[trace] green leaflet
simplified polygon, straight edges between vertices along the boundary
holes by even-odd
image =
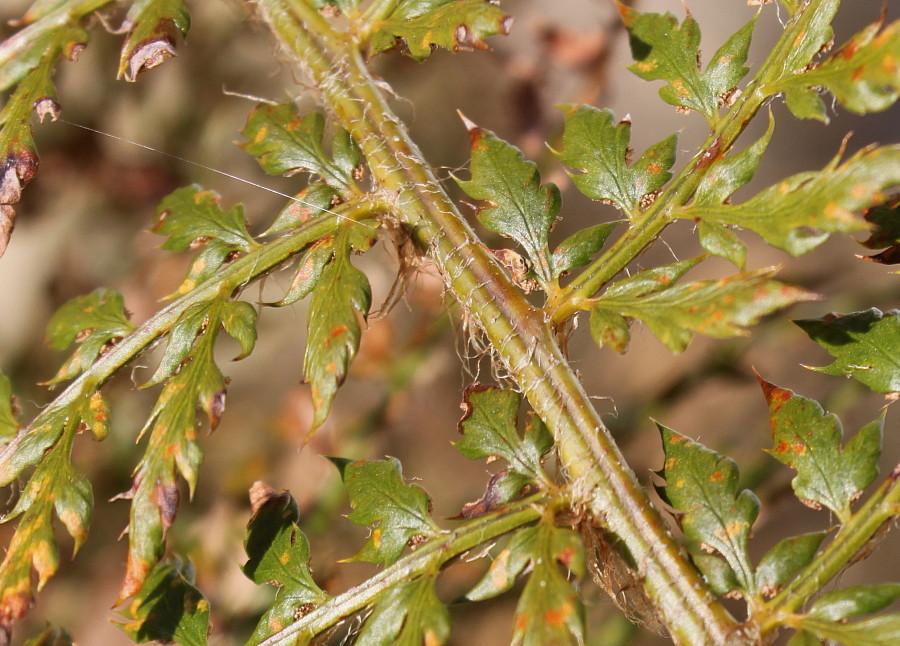
[[[823,531],[804,534],[784,539],[777,544],[762,557],[756,571],[756,582],[762,594],[768,596],[772,595],[795,574],[811,563],[827,533]]]
[[[279,493],[257,482],[251,492],[253,512],[247,528],[244,545],[249,558],[243,568],[244,574],[258,585],[269,584],[278,587],[275,601],[261,618],[247,646],[257,644],[296,620],[298,612],[307,611],[327,600],[328,596],[314,583],[309,566],[310,553],[308,541],[298,526],[299,512],[295,501],[289,492]]]
[[[893,310],[883,313],[877,309],[873,309],[847,314],[834,313],[818,319],[795,320],[794,322],[834,357],[836,361],[825,367],[811,369],[831,375],[850,375],[876,392],[887,394],[900,391],[900,310]]]
[[[516,426],[521,397],[514,392],[487,386],[473,386],[466,389],[462,406],[464,413],[458,427],[464,438],[455,444],[456,449],[466,457],[473,460],[503,458],[509,466],[491,479],[486,493],[480,500],[466,505],[461,515],[466,518],[486,513],[516,497],[526,485],[548,486],[551,481],[542,468],[542,459],[552,446],[552,437],[538,417],[532,415],[526,427],[524,437],[520,437]]]
[[[450,633],[450,615],[445,606],[438,598],[434,589],[436,575],[427,575],[394,585],[378,596],[375,607],[356,639],[355,643],[367,646],[419,646],[423,644],[436,646],[445,642]]]
[[[628,68],[643,80],[663,80],[668,82],[659,92],[662,99],[672,105],[698,111],[713,125],[718,119],[718,107],[727,102],[731,92],[749,69],[744,66],[756,21],[755,17],[735,33],[715,53],[705,71],[701,73],[699,68],[700,42],[700,28],[689,12],[681,24],[670,14],[641,13],[619,3],[619,9],[629,34],[632,54],[636,62]]]
[[[609,235],[620,222],[614,221],[589,227],[573,234],[564,240],[553,252],[551,258],[551,263],[558,276],[564,275],[571,270],[588,264],[593,256],[602,248]]]
[[[781,80],[777,86],[784,91],[788,106],[798,118],[815,118],[827,123],[828,119],[825,105],[814,88],[825,87],[846,109],[858,114],[881,111],[891,106],[900,95],[900,21],[896,21],[880,31],[883,24],[883,18],[859,32],[824,62],[801,74],[792,75]]]
[[[900,639],[900,613],[874,617],[851,623],[830,622],[812,618],[804,618],[799,623],[800,627],[819,638],[848,646],[886,646],[897,643]],[[820,645],[819,641],[796,642],[792,639],[788,646],[803,646],[807,644]]]
[[[349,493],[352,512],[347,519],[361,526],[376,525],[364,547],[348,561],[362,561],[390,565],[396,561],[408,544],[432,537],[442,532],[431,517],[431,505],[429,495],[418,486],[405,483],[399,462],[395,459],[352,462],[348,460],[332,458]]]
[[[321,271],[313,289],[307,322],[308,330],[304,367],[305,379],[311,386],[314,415],[309,434],[314,433],[326,419],[337,390],[346,377],[348,367],[357,352],[361,336],[360,318],[367,316],[371,303],[371,290],[366,276],[352,265],[349,258],[352,249],[362,247],[365,243],[357,242],[360,247],[355,247],[352,239],[354,235],[365,236],[365,240],[371,240],[372,230],[357,226],[343,227],[335,244],[333,260]],[[354,229],[366,229],[355,233]]]
[[[106,349],[131,332],[135,328],[128,320],[121,293],[104,288],[98,288],[89,294],[73,298],[58,309],[48,323],[46,336],[48,344],[56,350],[62,350],[77,341],[78,347],[53,378],[46,383],[50,385],[76,377],[90,367]]]
[[[223,328],[240,343],[243,357],[251,351],[255,337],[256,311],[248,304],[220,299],[196,304],[184,312],[170,332],[170,341],[156,374],[144,387],[165,381],[165,385],[140,435],[149,434],[149,442],[144,456],[135,470],[131,489],[118,497],[132,500],[129,528],[129,554],[126,575],[120,593],[120,599],[128,598],[138,592],[163,552],[165,535],[176,514],[180,497],[177,480],[179,475],[187,481],[191,497],[197,484],[202,453],[198,438],[197,407],[206,413],[210,430],[215,430],[224,411],[227,383],[213,360],[213,352],[219,329]]]
[[[677,133],[647,149],[636,162],[629,164],[631,127],[629,120],[614,124],[613,112],[587,106],[567,105],[562,107],[565,119],[565,128],[563,136],[563,151],[556,154],[563,162],[579,172],[570,174],[578,190],[592,199],[612,202],[632,218],[638,215],[645,199],[666,184],[672,176],[670,170],[676,158]]]
[[[301,117],[295,105],[288,103],[271,106],[265,105],[257,107],[250,115],[242,133],[249,141],[240,145],[246,152],[255,157],[266,172],[273,175],[291,175],[304,171],[318,175],[327,185],[336,190],[346,190],[355,186],[353,172],[361,160],[359,152],[346,131],[337,127],[331,141],[331,149],[333,157],[329,157],[323,145],[325,119],[320,113],[312,112]]]
[[[842,447],[842,429],[840,421],[834,414],[826,414],[818,403],[770,383],[760,378],[760,382],[769,405],[772,432],[773,448],[767,451],[779,461],[795,470],[797,474],[792,481],[793,490],[801,501],[814,508],[828,507],[844,523],[849,516],[851,504],[858,496],[877,476],[885,411],[877,419],[864,427]]]
[[[583,576],[585,571],[585,556],[581,537],[573,530],[556,527],[551,519],[544,518],[538,525],[520,530],[515,533],[507,545],[495,558],[486,574],[464,598],[471,600],[481,600],[494,597],[511,588],[520,574],[530,566],[530,575],[517,604],[512,644],[532,646],[578,644],[584,644],[584,610],[573,585],[560,570],[560,564],[577,579]]]
[[[400,0],[388,17],[376,25],[374,32],[369,36],[368,55],[372,56],[393,48],[402,41],[411,57],[421,62],[429,57],[434,47],[441,47],[453,51],[488,48],[483,38],[498,34],[507,35],[511,19],[499,8],[488,0]]]
[[[657,488],[663,498],[680,513],[676,516],[685,535],[706,551],[715,551],[724,558],[731,570],[740,589],[749,594],[755,594],[756,584],[747,549],[749,535],[760,508],[759,500],[751,490],[738,490],[738,468],[732,459],[724,457],[683,435],[657,423],[662,436],[665,453],[665,467],[657,473],[666,480],[665,486]]]
[[[548,238],[560,208],[561,200],[558,188],[552,184],[541,185],[541,179],[536,164],[524,159],[521,152],[489,131],[472,126],[469,131],[471,142],[471,154],[470,171],[472,179],[468,181],[457,180],[458,185],[471,197],[484,203],[478,207],[478,220],[487,228],[503,236],[514,240],[525,249],[532,264],[532,270],[540,283],[545,286],[560,275],[550,265]]]
[[[23,646],[76,646],[71,637],[63,627],[48,625],[41,633],[23,643]]]
[[[332,207],[339,195],[337,191],[323,181],[314,182],[297,194],[295,199],[281,210],[273,223],[261,236],[270,236],[288,230],[297,228],[311,219],[320,215]]]
[[[86,538],[93,508],[92,488],[90,482],[72,467],[70,460],[71,446],[78,424],[77,418],[68,421],[64,436],[42,458],[19,497],[14,509],[2,518],[4,522],[19,518],[15,533],[10,541],[0,568],[0,635],[8,634],[13,622],[23,617],[35,601],[35,595],[57,571],[60,557],[52,521],[54,515],[61,521],[74,540],[74,552],[78,551]],[[32,574],[32,569],[37,573],[36,581]]]
[[[0,441],[14,437],[20,429],[20,425],[15,417],[14,404],[10,381],[1,371],[0,374]]]
[[[840,0],[819,0],[814,10],[809,10],[805,3],[794,0],[787,2],[781,1],[793,15],[803,6],[803,11],[799,13],[798,22],[797,37],[784,52],[784,56],[780,60],[780,68],[774,71],[776,83],[793,75],[809,65],[814,58],[833,38],[832,22],[841,2]]]
[[[734,225],[754,231],[770,244],[795,256],[802,255],[824,242],[831,233],[860,231],[867,228],[863,220],[854,216],[855,212],[885,201],[882,191],[893,188],[900,183],[900,146],[895,145],[876,148],[863,148],[841,164],[839,154],[821,172],[805,172],[790,177],[766,189],[741,204],[694,203],[673,211],[672,216],[722,225]]]
[[[660,341],[673,352],[684,352],[695,331],[718,338],[742,335],[745,328],[755,324],[762,316],[797,302],[816,299],[812,293],[772,280],[778,268],[769,268],[718,279],[676,284],[676,280],[700,261],[702,257],[644,271],[613,284],[591,304],[591,334],[599,345],[608,344],[620,353],[627,350],[629,340],[628,319],[640,319]]]
[[[136,643],[152,641],[177,644],[181,646],[206,646],[210,623],[210,610],[208,602],[194,585],[194,574],[192,565],[176,559],[171,562],[157,565],[149,575],[146,583],[140,592],[120,613],[126,621],[114,623]]]
[[[176,33],[186,36],[190,26],[190,13],[182,0],[135,0],[131,5],[122,25],[121,29],[128,32],[120,57],[118,76],[133,83],[141,72],[160,65],[163,61],[175,55]]]
[[[900,597],[900,583],[890,583],[873,585],[857,585],[827,593],[818,598],[809,610],[808,617],[833,621],[841,621],[846,619],[876,612],[888,606]]]
[[[245,253],[258,246],[247,230],[242,205],[237,205],[225,212],[219,205],[220,197],[215,191],[203,190],[198,184],[178,189],[165,198],[157,208],[152,232],[168,237],[160,248],[172,251],[180,251],[202,247],[201,251],[192,262],[185,278],[171,297],[184,295],[213,275],[234,254]]]

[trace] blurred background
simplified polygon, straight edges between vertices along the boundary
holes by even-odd
[[[214,612],[212,644],[242,643],[272,596],[241,575],[243,529],[249,516],[248,489],[256,479],[292,492],[300,504],[317,580],[329,592],[340,592],[374,572],[365,564],[335,564],[356,552],[367,534],[340,516],[349,510],[335,470],[321,455],[363,458],[396,457],[433,498],[436,518],[449,518],[482,493],[490,473],[483,464],[467,461],[453,449],[462,389],[475,380],[490,380],[490,367],[479,361],[447,307],[440,280],[427,269],[410,280],[403,301],[386,316],[369,322],[360,351],[326,425],[307,445],[304,441],[312,414],[308,389],[301,381],[306,306],[260,310],[260,340],[252,356],[235,364],[236,347],[220,342],[220,367],[231,379],[227,413],[215,434],[204,439],[205,456],[196,498],[183,504],[169,538],[172,552],[191,557]],[[897,279],[885,267],[853,257],[864,250],[851,238],[835,238],[799,260],[767,247],[748,233],[749,269],[782,264],[781,279],[821,293],[825,300],[795,307],[736,340],[695,339],[686,352],[675,357],[638,324],[627,355],[597,349],[582,328],[570,341],[571,359],[643,483],[663,461],[653,418],[737,459],[745,480],[764,501],[751,549],[756,559],[784,536],[827,527],[832,519],[800,506],[789,492],[790,473],[761,451],[769,442],[767,408],[753,373],[816,400],[842,417],[848,435],[873,419],[884,402],[856,382],[811,372],[802,365],[826,365],[831,359],[788,320],[875,307],[885,310],[898,306]],[[19,204],[16,233],[0,265],[0,369],[12,379],[26,421],[54,395],[36,384],[51,378],[65,356],[44,346],[43,329],[50,315],[65,301],[103,285],[122,291],[133,322],[144,321],[181,280],[189,257],[156,249],[162,239],[147,231],[158,200],[176,188],[195,181],[222,194],[224,205],[243,202],[252,233],[265,230],[284,200],[182,162],[57,122],[36,128],[42,168]],[[375,67],[397,93],[395,108],[451,191],[450,173],[467,178],[468,137],[456,111],[515,144],[541,165],[544,180],[559,183],[565,201],[554,243],[581,227],[616,218],[614,211],[577,195],[547,149],[562,133],[558,103],[585,102],[632,116],[632,145],[637,152],[678,130],[682,165],[706,133],[702,117],[680,114],[657,98],[658,83],[645,83],[625,70],[631,55],[611,2],[604,0],[521,0],[503,5],[516,18],[510,36],[491,39],[492,52],[437,53],[424,65],[393,53],[380,57]],[[175,59],[127,84],[114,80],[121,38],[95,23],[89,46],[76,63],[61,63],[56,77],[65,118],[293,194],[305,180],[267,177],[234,143],[254,102],[236,94],[314,105],[315,93],[296,83],[295,75],[249,7],[238,0],[190,2],[194,25]],[[131,644],[109,621],[124,568],[126,544],[116,540],[128,521],[128,503],[106,501],[126,489],[143,448],[134,443],[159,391],[135,390],[155,369],[154,356],[144,356],[104,387],[112,406],[112,431],[103,444],[81,437],[74,460],[94,483],[95,509],[91,535],[75,561],[64,560],[16,637],[19,642],[48,621],[64,625],[80,644]],[[854,131],[848,149],[898,141],[899,109],[861,119],[835,108],[831,125],[797,121],[775,100],[776,134],[753,183],[740,193],[741,200],[789,174],[822,167],[838,150],[845,133]],[[454,606],[453,644],[508,644],[515,598],[507,595],[489,603]],[[583,582],[592,645],[669,643],[626,623],[590,581]],[[743,0],[692,0],[687,4],[701,26],[707,56],[755,13]],[[842,575],[841,583],[898,580],[897,538],[889,535],[876,555]],[[692,226],[678,222],[635,268],[691,257],[700,252]],[[388,295],[397,273],[396,259],[377,249],[356,260],[372,282],[375,307]],[[836,26],[837,44],[879,16],[881,0],[847,1]],[[450,568],[442,580],[443,599],[457,598],[479,577],[483,562]],[[751,52],[751,70],[779,32],[778,9],[772,5],[763,11]],[[289,284],[291,272],[281,272],[243,295],[251,301],[277,301]],[[888,416],[882,471],[887,473],[900,459],[895,411]],[[5,0],[0,7],[0,38],[13,33],[5,22],[22,14],[31,2]],[[683,15],[685,7],[675,0],[643,0],[637,8]],[[714,260],[694,275],[724,275],[731,266]],[[762,134],[762,121],[745,133],[745,144]],[[61,530],[63,553],[72,544]]]

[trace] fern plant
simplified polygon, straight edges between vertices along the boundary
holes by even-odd
[[[899,469],[879,479],[878,462],[887,408],[844,442],[840,421],[816,402],[758,375],[772,424],[771,457],[796,472],[790,486],[802,504],[824,511],[820,531],[785,537],[757,559],[750,556],[751,533],[762,506],[732,460],[657,421],[666,460],[655,476],[656,504],[633,472],[572,368],[566,348],[580,316],[601,353],[628,351],[632,326],[639,321],[671,352],[683,352],[697,333],[721,339],[746,333],[766,315],[817,296],[776,279],[777,268],[748,269],[745,230],[791,256],[806,254],[835,234],[866,234],[876,263],[896,263],[900,147],[872,145],[743,197],[776,128],[769,104],[783,99],[794,118],[829,121],[829,100],[858,115],[885,110],[900,96],[900,35],[883,16],[835,49],[831,27],[839,0],[781,0],[764,4],[702,64],[700,28],[689,12],[683,19],[615,3],[629,35],[635,75],[660,85],[659,98],[681,112],[701,114],[707,129],[704,142],[687,158],[672,134],[638,154],[630,150],[631,123],[593,105],[562,105],[563,131],[551,151],[578,191],[621,212],[552,243],[562,195],[515,146],[466,119],[472,160],[453,182],[474,204],[479,227],[513,243],[514,249],[491,249],[469,224],[390,106],[387,88],[369,66],[393,50],[424,62],[435,49],[487,49],[486,39],[511,30],[507,11],[485,0],[256,0],[255,12],[321,105],[312,111],[292,102],[259,105],[247,119],[242,147],[273,175],[307,174],[309,180],[262,234],[251,235],[241,206],[223,208],[216,193],[196,185],[177,189],[160,203],[151,226],[167,251],[197,251],[166,305],[144,321],[131,321],[121,294],[103,287],[64,304],[46,325],[54,349],[76,348],[47,385],[67,384],[31,421],[19,420],[9,379],[0,377],[0,482],[19,487],[4,521],[15,524],[0,570],[0,643],[5,643],[60,565],[57,521],[80,549],[87,537],[94,505],[91,482],[72,464],[86,431],[100,441],[113,432],[104,384],[160,343],[166,344],[145,387],[162,388],[138,436],[142,449],[128,489],[127,563],[118,595],[120,626],[133,640],[205,644],[210,638],[210,604],[195,585],[191,563],[168,551],[167,537],[184,493],[194,496],[203,457],[201,430],[219,425],[229,382],[216,363],[215,344],[227,335],[247,358],[256,346],[259,310],[247,287],[285,269],[293,276],[274,308],[309,299],[303,372],[313,407],[309,436],[323,424],[359,350],[372,304],[371,283],[353,259],[379,244],[395,248],[405,273],[432,264],[472,336],[494,364],[496,383],[467,385],[455,449],[469,460],[502,461],[480,497],[449,522],[435,519],[426,490],[404,479],[399,460],[331,457],[349,496],[349,521],[371,530],[352,560],[377,564],[378,572],[350,590],[332,590],[309,569],[311,553],[295,500],[263,483],[253,485],[243,574],[278,590],[246,644],[317,644],[348,631],[359,644],[441,644],[451,638],[450,610],[436,586],[447,571],[474,554],[490,554],[490,563],[459,602],[478,602],[509,591],[524,577],[510,631],[515,644],[586,644],[583,578],[589,573],[630,618],[683,644],[763,644],[790,628],[792,644],[891,644],[900,639],[900,615],[880,612],[900,595],[897,582],[827,587],[846,567],[866,555],[900,510]],[[73,58],[86,46],[90,28],[111,24],[109,0],[37,0],[0,47],[0,90],[10,92],[0,115],[0,241],[7,246],[23,189],[38,171],[33,118],[57,120],[62,110],[52,77],[60,58]],[[822,372],[852,377],[892,401],[900,390],[900,313],[871,309],[795,322],[835,358]],[[191,23],[182,0],[138,0],[127,4],[118,74],[129,82],[171,57]],[[633,264],[678,220],[694,221],[703,255],[644,268]],[[746,62],[759,11],[779,11],[784,31],[751,75]],[[713,257],[723,258],[736,269],[721,278],[695,279],[689,273]],[[72,643],[63,628],[49,627],[29,644]],[[757,117],[769,123],[763,135],[748,143],[746,129]],[[678,537],[663,516],[675,518]]]

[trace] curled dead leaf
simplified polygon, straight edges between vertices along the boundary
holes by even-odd
[[[11,234],[14,227],[15,215],[15,211],[10,205],[0,205],[0,257],[2,257],[8,245]]]
[[[128,60],[128,65],[124,75],[125,81],[134,82],[140,73],[158,66],[168,59],[176,55],[174,44],[168,36],[142,43],[134,50]]]

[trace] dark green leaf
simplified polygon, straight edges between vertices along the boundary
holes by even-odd
[[[515,392],[488,386],[467,387],[462,406],[464,413],[458,427],[464,438],[454,445],[466,457],[473,460],[500,457],[507,461],[511,470],[525,477],[526,482],[547,482],[541,465],[542,456],[551,446],[545,439],[548,435],[539,421],[532,426],[538,442],[531,441],[527,434],[523,440],[516,427],[520,398]]]
[[[780,61],[780,68],[776,83],[795,74],[810,64],[818,53],[832,41],[833,35],[831,24],[840,4],[840,0],[821,0],[813,11],[802,11],[798,19],[797,37],[786,50],[784,56]],[[793,0],[787,2],[781,0],[788,8],[791,13],[795,13],[803,3]],[[773,94],[779,90],[774,89]]]
[[[886,264],[900,264],[900,197],[896,197],[888,201],[867,210],[863,213],[865,220],[872,226],[870,238],[862,243],[867,249],[885,249],[877,255],[865,257],[866,260]]]
[[[832,375],[851,375],[874,391],[887,394],[900,391],[900,310],[894,310],[884,313],[877,309],[872,309],[843,315],[834,313],[819,319],[807,319],[793,321],[836,359],[831,365],[813,370]]]
[[[822,639],[829,640],[847,646],[891,646],[900,642],[900,614],[891,614],[871,618],[852,623],[831,622],[810,618],[804,618],[800,623],[801,627]]]
[[[200,302],[189,307],[181,314],[169,332],[168,337],[168,344],[156,372],[141,388],[147,388],[165,381],[178,372],[182,366],[191,360],[189,356],[196,343],[198,337],[211,325],[211,314],[213,314],[214,304],[210,302]]]
[[[441,47],[453,51],[488,48],[483,38],[494,35],[508,33],[510,18],[494,4],[486,0],[400,0],[390,15],[378,25],[378,29],[369,38],[369,56],[394,48],[401,39],[412,58],[421,61],[427,58],[435,47]]]
[[[762,316],[800,301],[813,300],[815,296],[803,290],[786,285],[772,279],[778,268],[770,268],[714,280],[675,284],[671,282],[690,261],[683,261],[671,266],[679,271],[672,275],[662,272],[663,267],[645,271],[611,285],[592,305],[593,311],[603,310],[606,314],[603,318],[592,319],[592,334],[604,341],[608,336],[615,341],[614,348],[621,344],[621,331],[625,324],[615,319],[627,317],[642,320],[656,337],[673,352],[682,352],[687,346],[694,333],[699,332],[719,339],[745,334],[745,328],[756,323]]]
[[[244,574],[258,584],[270,584],[278,587],[275,602],[263,616],[248,644],[256,644],[293,623],[299,614],[304,614],[327,599],[328,595],[317,586],[312,577],[309,566],[309,543],[299,527],[299,512],[295,501],[288,491],[280,494],[257,482],[251,492],[253,514],[248,525],[245,541],[245,548],[249,558],[243,569]]]
[[[888,606],[900,597],[900,582],[874,585],[858,585],[827,593],[817,599],[810,609],[808,616],[817,619],[833,621],[838,621],[876,612]]]
[[[410,541],[433,536],[441,531],[431,518],[430,501],[428,494],[418,486],[404,483],[399,461],[392,458],[384,461],[365,461],[355,462],[335,461],[341,471],[343,481],[349,492],[352,512],[348,517],[354,523],[364,526],[375,525],[368,540],[362,549],[349,560],[379,563],[390,565],[396,561]]]
[[[115,291],[100,287],[87,295],[74,298],[60,307],[48,323],[46,335],[48,342],[54,349],[63,350],[76,340],[80,342],[77,349],[48,383],[53,384],[76,377],[90,367],[104,351],[120,339],[128,335],[135,327],[127,321],[127,314],[121,294]]]
[[[256,158],[266,172],[273,175],[291,175],[304,171],[317,175],[329,186],[337,190],[343,190],[355,185],[351,174],[358,162],[357,154],[347,135],[339,130],[332,144],[335,160],[330,159],[323,145],[325,119],[320,113],[312,112],[301,117],[295,104],[289,103],[272,106],[266,105],[257,107],[250,115],[242,133],[249,141],[241,145],[244,150]]]
[[[561,202],[558,188],[552,184],[542,184],[536,164],[525,159],[517,148],[498,138],[492,132],[473,126],[468,132],[472,141],[470,169],[472,180],[456,182],[470,197],[483,202],[478,211],[478,218],[485,227],[517,242],[524,248],[534,266],[534,270],[543,285],[553,279],[549,260],[548,237],[556,219]]]
[[[838,156],[820,172],[807,172],[794,175],[768,188],[742,204],[693,204],[673,211],[674,216],[700,221],[707,221],[727,225],[736,225],[756,232],[770,244],[796,256],[802,255],[822,243],[831,233],[859,231],[867,228],[866,223],[853,213],[884,201],[883,190],[895,187],[900,181],[900,146],[887,146],[878,148],[864,148],[842,163]]]
[[[562,152],[557,154],[564,163],[579,172],[572,174],[573,182],[580,191],[593,199],[607,201],[617,206],[632,218],[640,212],[643,200],[663,186],[672,176],[670,170],[675,161],[677,135],[673,135],[648,148],[635,163],[629,163],[630,151],[629,147],[631,126],[629,120],[615,124],[612,111],[598,109],[588,106],[568,105],[563,107],[565,122]]]
[[[806,103],[800,103],[798,97],[817,96],[813,88],[824,87],[848,110],[860,114],[885,110],[893,104],[900,95],[900,21],[895,21],[882,31],[883,17],[856,34],[825,61],[801,73],[783,77],[777,87],[784,90],[788,99],[788,105],[797,117],[814,118],[827,122],[827,114],[824,109],[817,112],[802,110]],[[808,102],[812,106],[812,98],[805,98]]]
[[[741,588],[734,571],[726,561],[721,556],[705,553],[701,550],[696,550],[691,553],[692,560],[714,593],[720,595],[724,595]]]
[[[444,643],[449,635],[451,627],[449,613],[443,603],[438,599],[434,589],[434,576],[425,576],[394,585],[378,596],[376,600],[377,604],[356,639],[356,643],[368,646],[437,646]]]
[[[210,624],[210,609],[207,601],[193,583],[194,576],[192,566],[177,559],[170,563],[157,565],[149,575],[144,586],[131,602],[120,612],[127,621],[114,623],[136,643],[143,643],[151,641],[173,642],[182,646],[206,646]]]
[[[636,62],[628,68],[644,80],[663,80],[668,82],[660,91],[660,96],[669,104],[698,111],[712,124],[717,120],[719,106],[749,69],[744,66],[755,24],[756,17],[737,31],[714,55],[706,70],[701,74],[698,63],[700,52],[700,28],[689,12],[681,24],[670,14],[641,13],[620,4],[620,11],[629,33],[632,53]]]
[[[349,258],[350,246],[345,229],[334,252],[334,258],[322,272],[313,290],[307,322],[308,328],[307,345],[304,360],[305,380],[311,385],[314,416],[309,433],[313,433],[325,421],[338,388],[346,376],[348,367],[358,349],[361,336],[360,318],[367,316],[371,302],[371,290],[366,276],[352,265]]]
[[[612,230],[620,223],[614,221],[589,227],[581,230],[565,239],[553,252],[551,258],[554,276],[558,277],[574,269],[588,264],[593,256],[601,249]]]
[[[747,543],[752,525],[759,513],[759,501],[752,491],[738,489],[739,476],[737,466],[733,461],[662,425],[657,424],[662,436],[666,459],[664,468],[658,473],[667,482],[660,490],[667,502],[681,513],[677,516],[685,535],[706,550],[714,550],[723,556],[732,570],[741,588],[751,594],[757,589],[747,550]]]
[[[860,430],[845,446],[841,448],[842,426],[835,414],[826,414],[817,402],[798,395],[789,390],[780,388],[760,378],[760,382],[769,405],[773,442],[773,449],[767,451],[779,461],[798,472],[792,483],[795,494],[808,505],[818,509],[823,505],[834,512],[843,521],[848,518],[850,505],[864,488],[874,480],[878,472],[877,463],[880,453],[884,414]]]
[[[827,532],[815,532],[787,538],[781,541],[765,554],[757,567],[756,576],[757,583],[762,593],[768,596],[774,594],[782,584],[786,582],[801,569],[807,566],[813,559]]]
[[[186,35],[190,27],[190,13],[182,0],[137,0],[132,3],[120,31],[127,31],[128,35],[121,52],[118,76],[133,83],[142,71],[152,69],[175,55],[176,34]]]

